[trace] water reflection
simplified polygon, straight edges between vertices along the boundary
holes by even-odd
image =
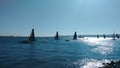
[[[97,39],[99,38],[90,37],[88,38],[79,39],[84,42],[86,42],[84,43],[94,48],[91,49],[91,51],[102,54],[103,55],[107,55],[113,52],[114,47],[115,43],[112,39],[113,38],[109,38],[103,39],[105,38],[101,38]]]
[[[101,63],[110,63],[110,60],[105,59],[101,60],[93,59],[84,59],[80,60],[77,60],[79,61],[72,63],[76,66],[79,66],[76,68],[96,68],[103,67],[103,64]]]

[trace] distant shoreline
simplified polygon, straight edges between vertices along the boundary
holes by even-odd
[[[79,38],[79,36],[90,37],[96,37],[97,35],[98,34],[94,35],[96,34],[91,35],[93,34],[88,35],[90,34],[86,35],[88,34],[84,34],[82,35],[78,35]],[[29,37],[29,35],[27,36],[17,36],[11,35],[13,36],[0,36],[1,37]],[[112,37],[114,35],[112,34],[105,34],[106,37]],[[74,36],[72,35],[60,35],[59,36],[63,37],[66,36],[64,37],[70,36]],[[55,37],[53,36],[34,36],[37,37]],[[99,37],[103,37],[104,34],[99,34],[98,33]],[[120,37],[120,34],[118,34],[119,35]]]

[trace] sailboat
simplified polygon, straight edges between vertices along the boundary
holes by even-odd
[[[77,40],[77,33],[75,31],[73,38],[73,40]]]
[[[32,31],[28,40],[24,40],[19,42],[20,43],[32,43],[36,40],[35,39],[34,29],[32,29]]]
[[[97,38],[99,38],[99,35],[97,33]]]
[[[114,32],[112,36],[114,41],[115,39],[116,41],[116,36]]]
[[[105,36],[107,35],[103,34],[104,39],[107,37]]]
[[[117,34],[116,33],[116,38],[119,39],[119,35]]]
[[[35,41],[35,37],[34,30],[33,28],[29,38],[29,41]]]
[[[57,31],[56,33],[55,38],[55,40],[59,40],[59,36]]]

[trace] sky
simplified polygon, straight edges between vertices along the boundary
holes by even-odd
[[[0,35],[3,36],[8,36],[12,35],[17,36],[26,36],[30,35],[31,29],[34,28],[35,30],[35,35],[38,36],[54,36],[56,32],[57,31],[58,31],[60,35],[73,35],[76,30],[78,32],[76,33],[80,35],[83,34],[105,34],[114,33],[112,32],[120,33],[120,0],[0,0]]]

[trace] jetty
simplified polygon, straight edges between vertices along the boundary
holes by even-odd
[[[111,63],[101,63],[105,66],[101,67],[98,68],[120,68],[120,61],[115,62],[113,61],[109,62]]]

